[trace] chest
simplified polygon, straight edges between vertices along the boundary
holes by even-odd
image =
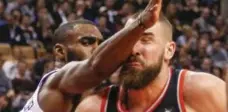
[[[122,92],[120,88],[118,87],[113,86],[110,90],[108,95],[106,107],[104,107],[107,112],[144,112],[142,111],[149,112],[190,112],[194,112],[191,108],[185,107],[185,105],[183,97],[183,71],[176,71],[175,73],[174,71],[170,79],[168,80],[167,84],[164,88],[164,89],[154,103],[149,106],[145,109],[146,108],[140,109],[142,108],[138,107],[134,109],[129,109],[132,111],[125,111],[124,107],[127,104],[119,103],[120,101],[119,97]]]

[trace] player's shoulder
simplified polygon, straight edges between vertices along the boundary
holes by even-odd
[[[207,111],[220,112],[224,112],[226,105],[226,94],[225,96],[226,91],[225,86],[225,82],[219,78],[212,74],[201,72],[199,72],[187,71],[185,76],[183,92],[184,102],[189,106],[195,110],[198,111]]]
[[[74,112],[93,112],[91,111],[95,112],[99,112],[100,111],[100,107],[102,103],[102,96],[101,96],[98,94],[94,94],[89,96],[88,96],[81,101],[79,105],[78,104],[76,111]]]
[[[102,104],[103,100],[106,100],[109,92],[111,88],[111,86],[110,86],[103,88],[98,91],[97,91],[90,95],[84,98],[80,103],[77,108],[75,112],[92,112],[90,111],[96,112],[100,112],[100,111]]]
[[[217,100],[218,98],[221,99],[224,97],[225,93],[225,82],[219,78],[212,74],[207,73],[203,72],[199,72],[187,71],[185,77],[184,86],[183,90],[185,99],[200,101],[202,102],[211,101]]]
[[[225,87],[225,82],[219,78],[212,74],[203,72],[187,71],[185,77],[184,85],[185,89],[200,89],[207,90],[207,89],[211,90],[211,88],[224,85]]]

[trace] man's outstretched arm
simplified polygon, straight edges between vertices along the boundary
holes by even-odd
[[[120,31],[114,35],[109,39],[99,46],[93,54],[91,58],[85,61],[79,62],[72,62],[63,67],[59,72],[60,75],[63,75],[60,82],[59,87],[62,90],[68,93],[81,93],[88,89],[97,85],[103,80],[108,77],[127,59],[130,54],[132,49],[135,44],[139,39],[141,34],[143,33],[145,29],[150,27],[156,23],[159,18],[161,8],[161,4],[162,0],[150,0],[150,1],[147,7],[131,25],[127,26]]]

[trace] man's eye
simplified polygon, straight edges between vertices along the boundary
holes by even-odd
[[[148,37],[144,37],[140,39],[142,41],[140,42],[147,43],[148,43],[152,41],[152,39]]]
[[[94,44],[97,40],[95,37],[84,37],[80,39],[80,43],[86,46]]]

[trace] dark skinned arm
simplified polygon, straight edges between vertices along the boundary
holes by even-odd
[[[62,77],[59,84],[59,89],[67,93],[77,93],[79,94],[83,92],[88,89],[97,85],[102,81],[110,76],[128,57],[131,53],[132,49],[136,42],[140,39],[140,35],[144,32],[145,29],[150,27],[155,24],[159,17],[160,12],[161,8],[161,1],[163,0],[151,0],[146,8],[140,15],[131,25],[127,26],[120,31],[114,35],[109,39],[99,46],[93,54],[92,57],[87,60],[79,62],[71,62],[63,67],[57,74],[62,75]]]

